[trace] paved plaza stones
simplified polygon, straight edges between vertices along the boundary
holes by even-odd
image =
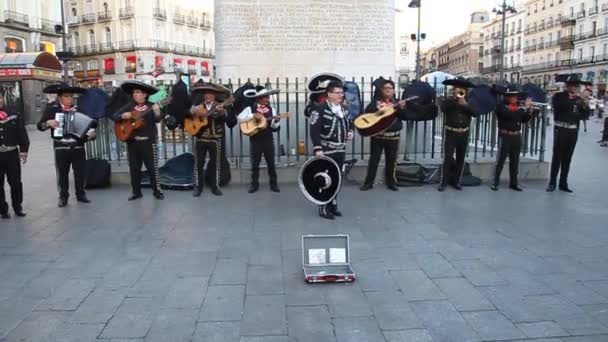
[[[365,193],[348,184],[341,194],[341,208],[346,216],[331,222],[318,218],[316,208],[304,199],[295,185],[284,185],[280,194],[263,191],[249,196],[242,186],[227,187],[222,198],[206,193],[194,200],[189,192],[167,192],[165,201],[156,201],[148,191],[141,201],[127,202],[128,186],[88,192],[93,204],[70,203],[65,209],[56,208],[56,187],[48,137],[31,130],[32,154],[24,169],[26,219],[0,220],[0,341],[101,341],[292,342],[511,341],[576,342],[608,341],[608,221],[606,171],[608,167],[608,150],[596,145],[600,125],[592,124],[588,134],[581,133],[570,181],[575,194],[545,193],[543,183],[526,183],[523,194],[503,189],[495,194],[486,186],[438,193],[434,187],[406,188],[395,194],[380,187]],[[305,285],[301,271],[301,234],[350,234],[352,261],[360,279],[352,284]]]

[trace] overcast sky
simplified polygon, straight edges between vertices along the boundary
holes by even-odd
[[[422,47],[429,47],[443,42],[456,35],[465,31],[470,19],[470,14],[474,11],[484,9],[490,11],[495,7],[502,3],[502,0],[422,0],[421,17],[421,32],[427,33],[427,39],[422,43]],[[407,7],[411,0],[395,0],[398,12],[396,18],[397,33],[406,34],[416,33],[417,27],[417,9],[411,9]],[[518,1],[516,4],[516,10],[523,10],[523,5],[524,1]],[[512,5],[514,0],[508,0],[507,3]],[[522,4],[520,7],[518,3]]]

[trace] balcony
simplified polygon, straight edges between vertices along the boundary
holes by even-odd
[[[566,37],[562,37],[559,42],[561,51],[565,51],[574,49],[574,41],[572,36],[568,36]]]
[[[211,23],[208,21],[203,21],[205,20],[201,21],[200,25],[199,25],[201,29],[208,31],[211,30]]]
[[[121,50],[131,50],[135,48],[136,46],[136,41],[132,40],[125,40],[127,41],[122,41],[118,42],[118,49]]]
[[[175,24],[184,25],[185,23],[185,17],[184,15],[179,13],[180,12],[175,12],[173,19],[173,20]]]
[[[602,4],[602,12],[607,12],[608,10],[608,2],[606,2]]]
[[[78,16],[70,16],[67,21],[69,27],[76,26],[80,24],[80,17]]]
[[[113,43],[111,42],[106,42],[104,43],[99,43],[99,46],[98,51],[101,52],[112,52],[114,49]]]
[[[538,26],[538,31],[543,31],[545,29],[545,25],[546,24],[542,23]]]
[[[517,45],[516,50],[516,51],[520,51],[521,49],[521,45]]]
[[[508,49],[509,52],[514,52],[515,48],[513,46],[509,47],[509,51]]]
[[[576,18],[567,16],[564,16],[561,21],[562,28],[563,27],[574,26],[576,23]]]
[[[107,11],[98,12],[98,16],[97,18],[98,22],[104,22],[109,21],[113,18],[112,17],[111,11],[107,10]]]
[[[83,53],[86,54],[92,54],[97,53],[98,50],[97,45],[93,44],[91,45],[87,45],[83,47]]]
[[[166,10],[158,8],[154,8],[153,11],[153,17],[157,19],[166,21],[167,16],[166,11]]]
[[[594,15],[598,13],[598,7],[593,7],[588,10],[589,17],[590,16]]]
[[[123,7],[125,8],[121,8],[119,12],[119,18],[122,19],[126,19],[133,18],[134,16],[134,11],[133,7]]]
[[[540,42],[542,43],[537,44],[537,50],[539,50],[539,51],[544,49],[545,47],[545,46],[544,42]]]
[[[46,33],[57,34],[55,31],[55,27],[56,25],[60,25],[62,24],[58,22],[45,19],[41,19],[41,30]]]
[[[165,52],[169,52],[170,49],[169,44],[168,42],[157,40],[151,40],[151,48],[158,51]]]
[[[586,14],[584,10],[582,11],[581,11],[576,14],[576,18],[579,19],[584,18]]]
[[[198,28],[198,22],[197,18],[189,16],[188,15],[187,22],[187,26],[196,28],[197,26]]]
[[[81,22],[84,24],[90,24],[95,23],[96,19],[96,14],[92,13],[88,13],[90,14],[85,14],[81,16]]]
[[[4,13],[5,23],[9,24],[13,24],[18,26],[29,27],[29,16],[18,12],[9,10],[5,10]]]

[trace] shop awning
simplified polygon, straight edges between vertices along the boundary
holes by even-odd
[[[39,52],[35,53],[12,53],[0,54],[0,79],[61,79],[62,64],[54,55],[47,52]]]

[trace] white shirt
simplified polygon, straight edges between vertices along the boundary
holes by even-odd
[[[340,118],[342,118],[344,117],[344,113],[343,108],[341,104],[334,104],[330,102],[328,102],[329,105],[331,110],[334,114]]]
[[[238,114],[237,118],[239,122],[245,122],[250,120],[254,118],[254,114],[251,110],[251,106],[247,106],[240,114]],[[276,129],[280,127],[281,123],[281,121],[276,121],[271,119],[271,127],[272,129]],[[278,115],[275,108],[271,106],[268,106],[271,108],[273,115]]]

